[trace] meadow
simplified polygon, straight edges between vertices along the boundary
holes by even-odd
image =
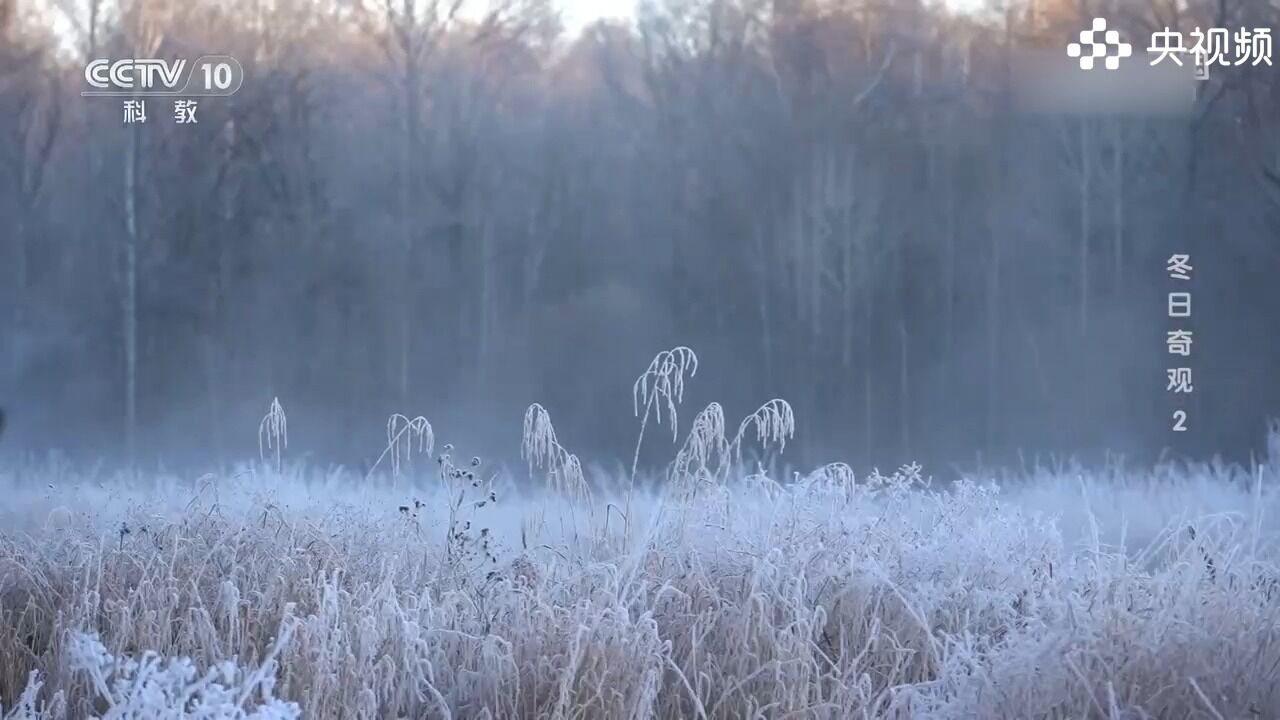
[[[523,467],[505,468],[457,452],[424,417],[391,416],[383,458],[366,474],[290,464],[285,409],[276,401],[259,426],[260,457],[220,476],[112,474],[51,462],[0,470],[0,718],[1268,718],[1280,714],[1280,570],[1276,540],[1277,476],[1267,463],[1249,467],[1171,464],[1141,469],[1041,468],[1006,477],[934,483],[918,465],[861,475],[839,462],[806,472],[771,473],[749,459],[755,452],[781,453],[796,430],[788,404],[774,399],[735,427],[714,403],[686,422],[679,417],[684,381],[696,371],[696,356],[679,347],[657,357],[635,386],[639,442],[675,442],[676,455],[661,477],[594,471],[562,444],[545,409],[534,405],[524,419]]]

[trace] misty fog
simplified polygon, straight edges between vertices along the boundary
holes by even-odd
[[[800,430],[786,457],[801,465],[844,459],[857,468],[1027,463],[1034,458],[1174,455],[1248,461],[1280,405],[1277,265],[1280,218],[1280,78],[1269,65],[1217,69],[1186,116],[1021,113],[1010,105],[1010,60],[1025,48],[1062,48],[1082,25],[1073,1],[1013,3],[1007,11],[954,14],[926,2],[665,2],[641,6],[634,26],[598,23],[574,38],[558,32],[553,8],[540,0],[513,0],[481,19],[405,13],[395,5],[287,0],[266,6],[197,0],[180,3],[64,3],[55,15],[29,3],[0,3],[0,404],[9,411],[5,455],[59,450],[89,460],[209,466],[256,453],[254,430],[273,397],[289,408],[293,438],[313,460],[366,468],[380,449],[388,414],[425,415],[473,451],[499,456],[516,446],[522,409],[541,402],[584,458],[627,461],[635,431],[630,384],[658,349],[695,346],[705,369],[685,402],[696,408],[715,398],[736,417],[777,396],[791,401]],[[234,97],[202,99],[196,124],[174,124],[169,101],[152,98],[146,124],[122,123],[120,99],[79,97],[85,60],[96,57],[189,57],[212,51],[236,56],[247,77]],[[1192,258],[1194,394],[1168,393],[1166,331],[1167,257],[1179,252]],[[1274,26],[1274,7],[1229,2],[1231,26]],[[1136,36],[1164,23],[1158,5],[1134,2],[1121,27]],[[1188,432],[1171,432],[1171,413],[1188,412]],[[1213,20],[1217,1],[1183,17]],[[652,461],[669,457],[670,448],[654,442]]]

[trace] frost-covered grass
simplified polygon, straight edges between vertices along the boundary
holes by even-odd
[[[1268,482],[1166,469],[1128,480],[1046,475],[1002,491],[972,483],[931,491],[910,472],[864,479],[829,471],[783,486],[757,476],[723,482],[680,500],[637,493],[638,532],[627,548],[619,524],[571,507],[561,497],[503,491],[495,505],[454,509],[454,527],[465,539],[445,540],[454,501],[421,481],[311,476],[288,466],[218,479],[84,482],[64,472],[52,485],[5,475],[0,570],[0,694],[18,717],[178,717],[163,708],[185,702],[192,717],[291,717],[287,700],[306,718],[545,717],[1265,717],[1279,708],[1280,596]],[[1116,548],[1126,522],[1140,541]],[[34,670],[40,691],[18,702]],[[604,508],[612,496],[599,490],[593,502]]]
[[[534,405],[526,416],[521,472],[498,471],[445,445],[438,453],[428,420],[396,414],[387,421],[387,446],[373,469],[362,475],[290,465],[283,408],[275,401],[259,429],[260,462],[220,477],[103,477],[55,463],[0,472],[0,717],[6,718],[708,718],[1265,718],[1280,709],[1280,561],[1275,514],[1280,480],[1264,468],[1172,467],[1140,472],[1038,472],[997,485],[976,479],[938,488],[913,467],[859,478],[842,463],[782,479],[749,472],[742,460],[744,443],[780,450],[795,429],[790,406],[773,399],[732,429],[715,403],[698,413],[681,435],[677,414],[685,373],[697,370],[693,352],[678,348],[657,356],[635,385],[641,428],[659,426],[681,444],[667,472],[649,482],[616,478],[590,473],[556,436],[546,409]]]

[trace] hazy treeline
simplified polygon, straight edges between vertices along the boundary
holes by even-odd
[[[1273,66],[1215,69],[1190,117],[1022,115],[1010,107],[1010,61],[1022,47],[1063,47],[1096,12],[1129,31],[1139,56],[1155,27],[1276,27],[1276,9],[1255,0],[1192,0],[1192,11],[1173,12],[1173,0],[1085,3],[1026,0],[977,16],[953,16],[920,0],[673,0],[641,8],[635,28],[595,25],[575,39],[558,32],[553,9],[536,0],[458,14],[445,0],[278,0],[272,4],[213,0],[65,0],[51,9],[0,0],[0,404],[11,405],[11,439],[24,448],[72,447],[139,459],[241,457],[254,447],[253,429],[274,395],[289,412],[295,447],[350,463],[377,452],[387,413],[426,414],[441,434],[488,452],[515,447],[522,407],[541,401],[575,451],[625,455],[635,431],[629,388],[656,349],[693,345],[704,363],[685,400],[689,413],[714,398],[737,416],[778,395],[792,401],[800,428],[796,459],[886,466],[911,458],[933,463],[1100,450],[1247,454],[1280,404],[1279,280],[1280,77]],[[171,103],[150,99],[146,125],[123,124],[120,99],[80,98],[86,57],[196,57],[227,52],[243,63],[247,80],[234,98],[201,100],[195,125],[174,124]],[[1165,353],[1165,258],[1178,251],[1192,254],[1194,351],[1189,363]],[[1189,433],[1171,434],[1165,367],[1192,365]]]

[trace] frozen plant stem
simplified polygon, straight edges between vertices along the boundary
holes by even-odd
[[[273,400],[267,413],[260,422],[259,433],[259,439],[260,459],[265,463],[267,450],[273,450],[277,474],[282,471],[282,449],[287,446],[287,419],[277,396]]]
[[[678,346],[658,353],[633,385],[633,414],[642,418],[640,431],[633,457],[624,516],[624,542],[629,543],[631,528],[631,513],[634,484],[638,466],[638,459],[648,420],[651,414],[657,423],[661,424],[664,409],[669,419],[674,443],[677,438],[678,428],[677,405],[683,398],[685,372],[688,371],[690,378],[697,374],[698,361],[695,351],[685,346]],[[643,404],[644,410],[642,417],[640,409]]]
[[[390,454],[391,459],[393,479],[398,482],[402,460],[411,460],[415,442],[419,453],[430,454],[434,451],[434,435],[432,426],[425,416],[418,416],[412,419],[400,413],[394,413],[388,419],[386,429],[387,445],[365,476],[366,482],[370,479],[382,461]]]
[[[524,419],[521,456],[528,462],[531,474],[535,467],[542,467],[546,473],[548,489],[560,494],[570,502],[571,511],[575,510],[578,502],[584,502],[587,506],[589,518],[592,514],[590,489],[586,482],[579,458],[565,449],[558,441],[548,412],[537,402],[527,409]],[[572,514],[576,533],[576,512]]]

